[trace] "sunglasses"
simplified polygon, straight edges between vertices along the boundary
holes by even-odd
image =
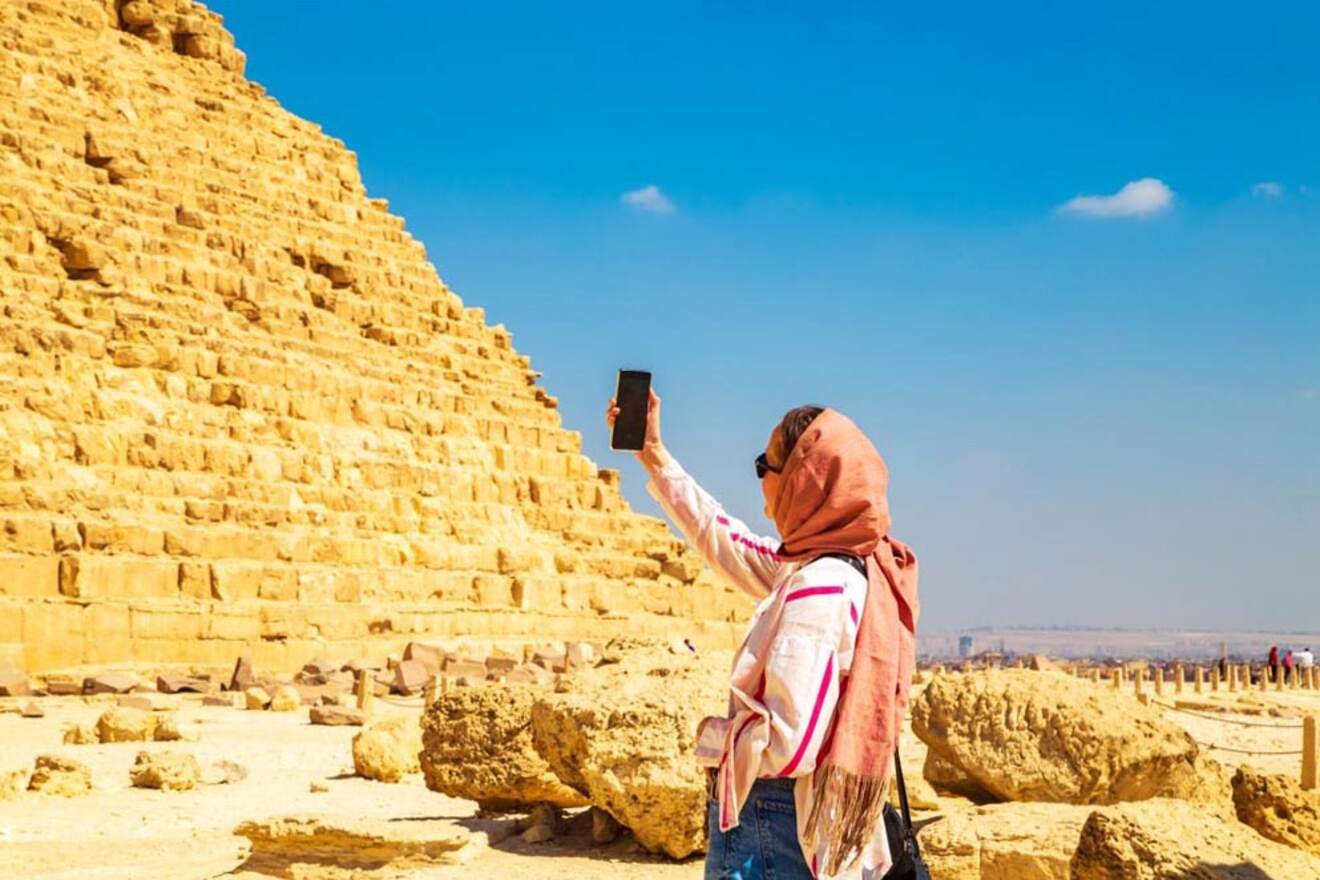
[[[764,479],[767,472],[772,472],[778,474],[782,472],[781,468],[772,467],[769,463],[764,451],[755,458],[755,466],[756,474],[758,479]]]

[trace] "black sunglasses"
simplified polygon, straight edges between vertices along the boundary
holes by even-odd
[[[764,452],[757,456],[755,460],[755,466],[756,474],[758,479],[763,479],[767,472],[772,472],[778,474],[782,472],[780,468],[776,468],[769,465],[768,460]]]

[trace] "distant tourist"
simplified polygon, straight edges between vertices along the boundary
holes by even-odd
[[[1284,675],[1286,680],[1290,677],[1293,667],[1293,654],[1291,650],[1288,650],[1285,655],[1282,662]]]
[[[1302,650],[1296,653],[1295,658],[1298,668],[1304,670],[1314,667],[1314,656],[1308,646]]]
[[[1270,681],[1277,681],[1279,669],[1279,651],[1277,646],[1271,646],[1268,657],[1269,675]]]
[[[710,776],[707,878],[806,880],[847,876],[879,879],[892,865],[882,814],[915,662],[917,560],[910,549],[888,535],[887,469],[880,455],[859,428],[837,411],[808,405],[789,411],[779,422],[755,464],[768,518],[775,523],[782,542],[760,538],[729,514],[689,476],[663,447],[660,429],[660,398],[651,392],[644,448],[636,454],[651,476],[650,491],[691,544],[719,574],[760,602],[733,668],[729,717],[706,717],[697,730],[696,758]],[[612,399],[605,418],[611,428],[620,410]]]

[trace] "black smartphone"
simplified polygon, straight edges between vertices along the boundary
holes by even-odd
[[[614,425],[611,440],[611,449],[623,451],[640,451],[644,446],[651,379],[651,373],[637,370],[619,370],[615,397],[619,412]]]

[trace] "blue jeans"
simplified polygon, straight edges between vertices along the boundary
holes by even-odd
[[[708,802],[709,843],[705,866],[705,880],[812,880],[812,873],[803,856],[798,841],[793,779],[768,779],[756,781],[740,814],[740,824],[726,833],[719,830],[719,807],[716,798]]]

